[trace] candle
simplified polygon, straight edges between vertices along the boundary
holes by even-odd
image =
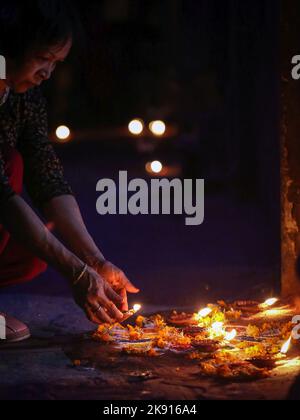
[[[122,322],[126,321],[128,319],[133,316],[142,309],[142,305],[138,304],[135,304],[131,310],[127,311],[124,315]]]

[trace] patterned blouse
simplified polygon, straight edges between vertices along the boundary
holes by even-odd
[[[5,155],[4,150],[8,147],[16,148],[22,155],[24,162],[24,182],[27,190],[34,204],[40,209],[49,201],[55,197],[63,195],[73,195],[71,188],[64,179],[62,166],[56,155],[52,145],[48,137],[48,127],[46,107],[46,102],[41,93],[40,88],[35,88],[23,94],[10,93],[6,101],[0,108],[0,203],[5,201],[15,195],[15,193],[10,186],[8,179],[5,173]]]

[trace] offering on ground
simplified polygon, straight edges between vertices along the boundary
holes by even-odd
[[[123,354],[135,356],[157,357],[172,353],[199,363],[199,375],[227,380],[254,380],[266,378],[275,373],[277,367],[287,365],[293,360],[299,361],[294,365],[299,367],[300,363],[298,358],[288,359],[292,347],[297,348],[292,338],[292,331],[294,326],[291,321],[295,311],[292,305],[284,305],[275,298],[262,303],[251,301],[242,301],[230,303],[220,301],[216,304],[211,304],[196,313],[179,313],[175,311],[165,317],[158,315],[153,315],[148,317],[138,316],[134,325],[123,326],[119,324],[100,326],[93,336],[94,340],[113,345]],[[136,306],[131,315],[137,313]]]

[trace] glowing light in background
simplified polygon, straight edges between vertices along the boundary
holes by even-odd
[[[253,320],[271,318],[275,319],[278,318],[288,317],[293,315],[294,313],[294,309],[289,306],[283,306],[285,307],[281,307],[270,309],[266,309],[261,312],[250,317],[249,319]]]
[[[146,171],[150,174],[160,174],[162,172],[163,168],[163,166],[161,162],[157,161],[153,161],[146,164]]]
[[[134,135],[141,135],[144,130],[144,122],[140,119],[135,119],[131,121],[128,126],[129,132]]]
[[[158,174],[162,172],[163,167],[162,163],[158,161],[153,161],[151,164],[151,169],[154,173]]]
[[[57,139],[62,140],[60,141],[65,141],[69,139],[71,134],[71,133],[70,129],[66,126],[62,125],[63,126],[59,126],[56,130],[56,135]]]
[[[161,121],[157,120],[159,121],[154,121],[150,123],[149,128],[152,133],[157,136],[162,136],[165,134],[166,130],[166,124],[162,121]]]

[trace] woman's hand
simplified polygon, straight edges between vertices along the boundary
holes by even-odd
[[[127,293],[132,293],[134,294],[139,293],[139,289],[138,289],[132,284],[123,271],[118,268],[113,264],[108,261],[103,262],[94,264],[94,268],[101,276],[111,287],[121,298],[121,310],[124,312],[128,311],[128,304]]]
[[[123,318],[123,313],[117,308],[122,306],[123,298],[117,294],[103,277],[97,273],[94,269],[88,268],[81,280],[75,285],[73,285],[73,293],[75,301],[85,312],[89,320],[94,323],[97,324],[107,323],[112,324],[117,321],[121,321]]]

